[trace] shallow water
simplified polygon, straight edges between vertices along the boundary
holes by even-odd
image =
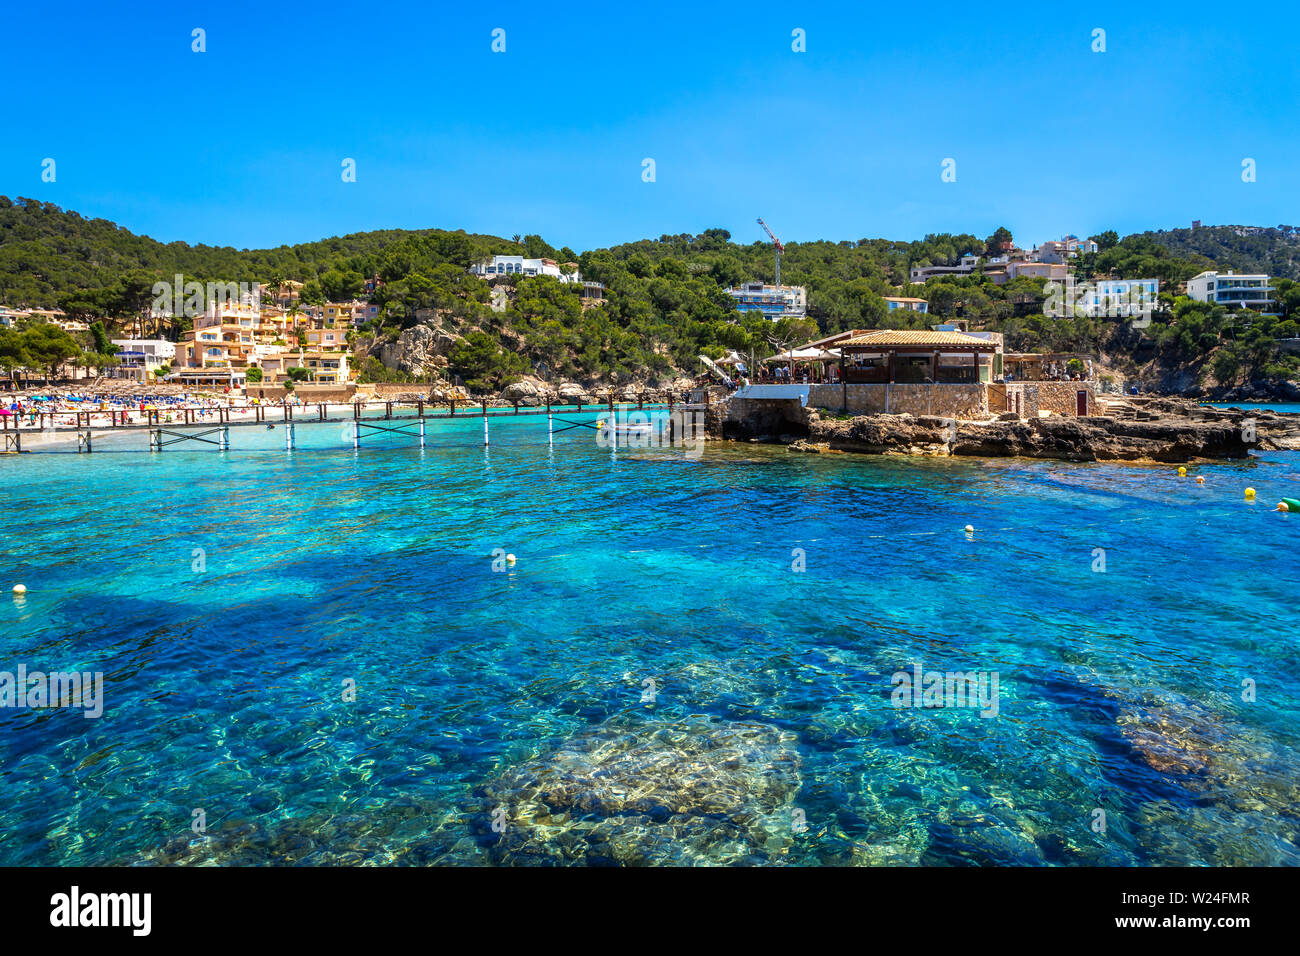
[[[111,452],[144,437],[106,439],[94,453],[0,457],[6,500],[0,667],[103,671],[106,712],[95,720],[67,710],[0,709],[0,865],[199,862],[413,863],[1296,864],[1300,778],[1295,590],[1300,516],[1272,513],[1273,501],[1300,493],[1300,459],[1283,453],[1191,469],[1206,486],[1166,468],[1006,460],[927,460],[791,453],[761,446],[710,446],[696,459],[680,450],[602,450],[585,428],[559,434],[548,449],[544,417],[492,422],[492,446],[483,448],[481,421],[431,423],[423,452],[409,438],[371,438],[355,453],[337,425],[299,426],[300,450],[286,454],[281,430],[231,429],[233,451]],[[968,708],[894,708],[890,675],[914,667],[999,673],[997,717]],[[507,571],[493,571],[495,548],[518,555]],[[206,814],[206,836],[191,831],[196,809]],[[1256,682],[1258,700],[1242,700],[1244,679]]]
[[[1236,403],[1201,403],[1216,408],[1238,408],[1243,410],[1268,411],[1293,414],[1300,413],[1300,403],[1261,403],[1240,402]]]

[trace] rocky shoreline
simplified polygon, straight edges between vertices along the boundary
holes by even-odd
[[[709,438],[785,443],[791,451],[817,453],[1036,458],[1075,461],[1186,463],[1201,460],[1245,459],[1252,450],[1300,450],[1300,417],[1272,412],[1209,408],[1181,398],[1133,399],[1111,407],[1109,414],[1084,417],[1051,416],[1024,420],[1008,413],[982,421],[904,414],[834,416],[815,409],[788,410],[785,419],[774,420],[769,411],[737,417],[720,408],[709,416]]]

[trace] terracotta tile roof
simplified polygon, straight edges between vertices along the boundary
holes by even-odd
[[[916,346],[981,346],[993,351],[996,345],[993,341],[964,333],[951,331],[907,330],[879,330],[855,337],[839,343],[842,347],[865,346],[877,346],[886,348]]]

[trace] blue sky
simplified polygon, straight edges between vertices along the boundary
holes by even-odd
[[[1296,4],[1051,4],[1012,6],[929,3],[743,3],[510,3],[126,4],[16,4],[6,10],[7,133],[0,157],[0,194],[39,198],[158,238],[247,247],[274,246],[370,229],[440,227],[503,235],[534,233],[576,250],[721,226],[743,243],[760,239],[759,215],[785,240],[921,237],[928,232],[988,232],[1007,224],[1022,244],[1113,228],[1125,232],[1209,223],[1300,224],[1300,13]],[[1243,184],[1240,165],[1247,156],[1257,162],[1257,181]],[[190,51],[194,27],[206,29],[207,53]],[[356,159],[357,182],[341,182],[342,159]],[[1093,28],[1106,29],[1106,53],[1091,52]],[[957,182],[941,182],[943,159],[956,159]],[[45,157],[57,161],[55,183],[40,181]],[[506,30],[506,53],[491,52],[494,28]],[[642,182],[642,159],[656,160],[656,182]],[[807,53],[790,49],[795,28],[806,30]]]

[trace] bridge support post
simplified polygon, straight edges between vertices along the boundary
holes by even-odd
[[[92,433],[88,427],[84,432],[78,429],[78,453],[93,453]]]
[[[292,421],[285,426],[286,446],[286,451],[292,451],[295,446],[295,435],[294,426]]]
[[[553,445],[553,415],[548,411],[548,445]]]
[[[419,444],[422,449],[425,447],[425,421],[422,415],[419,421]]]
[[[160,429],[151,428],[149,432],[150,452],[161,452],[163,447],[162,444],[162,433]]]

